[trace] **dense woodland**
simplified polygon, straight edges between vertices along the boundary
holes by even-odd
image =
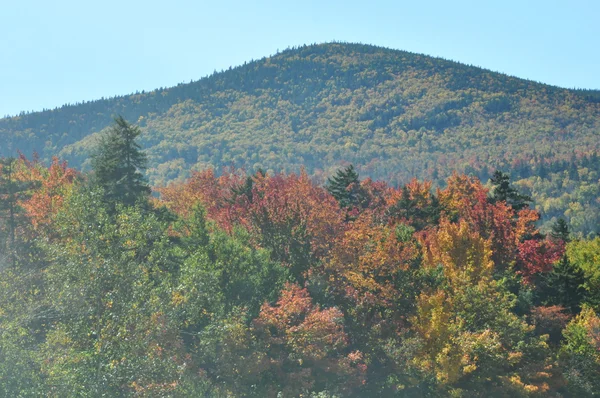
[[[180,86],[72,105],[0,119],[0,156],[16,156],[19,150],[30,158],[35,150],[46,163],[56,155],[78,169],[90,170],[89,155],[101,131],[109,126],[114,115],[122,115],[142,128],[140,143],[149,157],[147,175],[152,186],[165,185],[172,180],[183,181],[191,172],[214,168],[220,173],[222,167],[245,168],[250,174],[262,169],[273,175],[280,172],[299,174],[302,168],[311,176],[323,181],[338,169],[353,164],[362,176],[385,181],[398,188],[414,178],[433,181],[434,186],[444,187],[454,171],[487,181],[496,168],[509,173],[515,184],[534,199],[533,205],[542,217],[545,233],[562,216],[575,234],[595,233],[600,220],[599,170],[600,92],[562,89],[436,58],[366,45],[332,43],[295,48]]]
[[[600,390],[600,240],[573,235],[563,218],[553,223],[547,234],[538,229],[539,212],[532,208],[530,195],[501,171],[493,171],[485,185],[476,177],[455,173],[438,189],[429,181],[413,179],[398,186],[362,177],[353,166],[341,167],[320,185],[304,169],[298,173],[206,169],[152,192],[142,174],[148,161],[138,142],[142,130],[118,117],[97,141],[88,173],[79,173],[57,158],[46,164],[38,159],[4,158],[0,163],[0,396],[100,397],[105,396],[179,397],[188,396],[233,397],[452,396],[463,397],[595,396]],[[578,156],[580,180],[588,160]]]

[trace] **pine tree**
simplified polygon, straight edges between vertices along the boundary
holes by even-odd
[[[542,302],[546,305],[560,305],[568,309],[573,313],[577,313],[581,309],[581,304],[585,297],[585,274],[580,268],[570,262],[566,252],[559,261],[555,263],[552,270],[545,275],[540,285],[540,294]],[[563,218],[559,218],[552,226],[552,230],[551,234],[552,239],[561,241],[565,243],[570,242],[570,233],[568,225]]]
[[[511,184],[509,175],[497,169],[490,180],[494,188],[490,200],[492,203],[504,201],[516,211],[518,211],[528,206],[532,199],[527,195],[520,194]]]
[[[18,160],[14,158],[4,158],[0,160],[0,239],[4,242],[0,242],[0,264],[7,262],[15,266],[17,262],[17,229],[22,222],[24,215],[24,211],[18,203],[30,197],[30,190],[36,185],[32,182],[26,181],[20,181],[15,177]]]
[[[115,118],[115,123],[101,139],[98,149],[93,156],[92,163],[95,176],[95,182],[104,189],[106,200],[110,203],[122,203],[126,205],[133,205],[140,199],[144,198],[150,193],[150,189],[141,172],[146,168],[147,159],[140,146],[135,140],[141,133],[139,128],[127,122],[122,116]]]
[[[541,300],[546,305],[560,305],[566,308],[572,313],[577,313],[580,309],[585,296],[585,291],[584,287],[585,281],[585,276],[582,270],[570,262],[565,254],[554,266],[552,270],[544,275],[541,285]]]
[[[341,208],[365,207],[366,194],[364,192],[361,187],[358,174],[352,165],[351,165],[342,170],[338,170],[335,176],[328,178],[326,188],[331,195],[337,200]]]
[[[561,240],[566,243],[570,241],[570,236],[569,238],[570,233],[568,225],[566,221],[561,216],[552,226],[551,237],[556,240]]]

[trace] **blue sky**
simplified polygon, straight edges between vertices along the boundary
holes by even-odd
[[[118,95],[196,80],[213,72],[266,56],[291,46],[332,41],[360,42],[437,56],[563,87],[600,89],[600,2],[595,0],[543,1],[512,0],[494,1],[403,0],[387,1],[320,0],[292,1],[201,1],[106,0],[93,2],[64,0],[45,1],[23,0],[4,0],[0,6],[0,116]]]

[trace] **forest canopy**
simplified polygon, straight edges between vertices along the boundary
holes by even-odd
[[[352,167],[341,168],[326,184],[316,184],[307,173],[247,172],[239,169],[194,171],[190,178],[150,191],[142,175],[144,154],[136,144],[138,129],[121,118],[99,141],[90,173],[80,173],[55,157],[48,165],[37,159],[5,158],[0,166],[0,396],[134,396],[157,397],[204,396],[306,397],[377,396],[591,396],[600,390],[600,295],[600,238],[585,238],[572,234],[568,222],[558,220],[546,234],[538,228],[539,212],[530,206],[529,198],[501,171],[486,185],[474,176],[453,173],[441,188],[415,178],[397,187],[362,176]],[[129,154],[115,160],[111,153]]]

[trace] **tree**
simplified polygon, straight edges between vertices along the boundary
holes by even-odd
[[[417,300],[417,313],[412,319],[413,328],[422,342],[414,361],[423,371],[433,373],[444,393],[437,395],[451,396],[450,392],[459,393],[463,396],[476,396],[473,392],[486,390],[486,396],[525,396],[524,391],[540,393],[545,391],[547,374],[538,373],[545,367],[546,347],[544,340],[531,335],[533,328],[513,312],[514,296],[506,290],[504,284],[493,279],[494,266],[490,241],[483,238],[464,221],[454,224],[443,221],[438,230],[430,234],[424,243],[424,267],[429,269],[442,268],[444,280],[439,286],[423,289]],[[504,377],[509,368],[514,373],[514,377]]]
[[[550,272],[543,274],[542,280],[540,284],[541,295],[541,300],[547,305],[561,305],[568,309],[571,313],[576,313],[579,311],[581,304],[585,297],[585,289],[584,287],[586,280],[584,272],[578,267],[570,262],[567,255],[565,253],[560,260],[554,264]]]
[[[580,314],[575,317],[567,326],[563,332],[565,339],[560,351],[560,363],[568,383],[566,387],[569,396],[596,396],[598,391],[600,391],[600,357],[598,354],[600,347],[600,320],[592,308],[584,306]]]
[[[30,181],[23,181],[17,178],[17,169],[19,161],[14,158],[0,159],[0,238],[4,240],[4,247],[1,252],[9,254],[6,259],[0,258],[0,266],[6,261],[15,266],[17,262],[17,229],[22,222],[25,213],[20,203],[31,196],[30,190],[36,185]]]
[[[335,176],[328,178],[326,188],[331,195],[337,200],[341,208],[364,207],[366,196],[361,187],[358,174],[355,170],[353,165],[351,165],[342,170],[338,170]]]
[[[552,225],[551,237],[556,240],[561,240],[567,244],[570,240],[570,234],[569,227],[565,219],[561,217]]]
[[[427,182],[421,183],[414,179],[408,184],[403,186],[401,190],[393,195],[398,198],[387,210],[388,215],[397,220],[401,220],[405,223],[409,224],[417,230],[421,230],[428,226],[438,225],[440,218],[442,209],[438,198],[431,192],[431,183]]]
[[[584,287],[586,280],[584,272],[576,265],[571,262],[566,252],[562,256],[560,260],[554,263],[550,272],[543,274],[540,286],[540,295],[541,301],[547,305],[561,305],[573,313],[579,312],[581,304],[585,297],[585,291]],[[569,237],[570,233],[568,225],[562,217],[552,226],[551,238],[555,241],[566,243],[570,241]]]
[[[172,306],[173,274],[177,248],[169,237],[169,225],[150,212],[144,211],[138,207],[117,205],[112,215],[101,205],[103,192],[99,189],[91,190],[82,189],[70,196],[57,215],[54,224],[58,238],[46,246],[50,264],[46,269],[47,297],[56,315],[40,349],[40,356],[45,359],[42,371],[51,396],[130,396],[134,394],[146,396],[164,396],[181,377],[186,368],[182,341],[178,332],[180,325]]]
[[[600,306],[600,267],[597,265],[600,264],[600,236],[590,240],[579,240],[571,242],[567,245],[567,256],[569,261],[576,268],[583,272],[585,280],[583,287],[585,288],[586,302],[592,306],[596,311]]]
[[[135,140],[141,133],[140,129],[136,126],[129,124],[122,116],[115,118],[115,123],[101,139],[100,143],[92,159],[92,164],[95,175],[95,182],[104,189],[105,200],[114,203],[118,202],[128,205],[133,205],[140,199],[145,197],[150,193],[150,189],[141,172],[146,168],[147,159],[140,146]]]
[[[337,307],[323,308],[314,303],[307,289],[302,289],[294,284],[286,284],[275,306],[264,304],[258,317],[253,322],[253,328],[259,339],[266,344],[269,368],[284,396],[307,396],[309,391],[320,391],[334,387],[340,388],[347,396],[355,388],[359,388],[365,381],[364,377],[367,367],[363,360],[363,354],[357,350],[349,352],[349,339],[344,329],[344,315]]]
[[[510,184],[510,176],[497,169],[490,180],[494,188],[492,194],[491,201],[494,202],[504,201],[516,211],[518,211],[528,206],[532,200],[529,196],[521,194]]]

